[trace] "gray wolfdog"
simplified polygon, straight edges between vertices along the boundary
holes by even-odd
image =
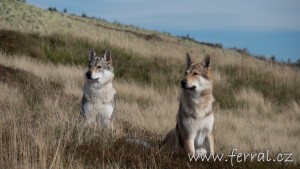
[[[115,108],[115,97],[116,91],[113,87],[112,82],[114,76],[112,64],[112,57],[109,51],[106,51],[104,55],[99,57],[96,54],[92,48],[89,55],[89,65],[88,69],[84,75],[85,81],[83,88],[83,97],[81,103],[81,111],[86,120],[87,124],[95,124],[101,126],[99,127],[113,128],[112,120],[113,120]]]

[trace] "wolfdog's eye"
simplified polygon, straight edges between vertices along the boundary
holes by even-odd
[[[193,72],[193,75],[199,75],[199,73],[195,72]]]
[[[97,67],[98,69],[102,68],[102,66],[98,65]]]

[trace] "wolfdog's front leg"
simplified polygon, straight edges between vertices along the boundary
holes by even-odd
[[[209,146],[209,150],[210,154],[212,154],[213,156],[214,152],[214,141],[213,134],[212,133],[208,133],[207,136]]]
[[[190,154],[192,155],[195,154],[195,147],[194,142],[196,135],[189,135],[187,139],[185,139],[185,143],[184,147],[185,145],[185,150]]]

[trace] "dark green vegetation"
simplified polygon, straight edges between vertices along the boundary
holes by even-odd
[[[272,71],[267,69],[265,70],[260,70],[260,71],[237,65],[231,65],[229,66],[219,67],[219,69],[223,71],[226,75],[229,75],[229,84],[225,87],[218,88],[220,87],[216,86],[215,89],[215,96],[220,99],[217,100],[223,108],[236,106],[236,104],[233,100],[233,90],[237,90],[243,88],[252,88],[262,93],[265,98],[267,98],[278,105],[278,107],[288,105],[292,101],[300,101],[300,90],[297,89],[299,85],[297,82],[297,79],[292,79],[292,83],[288,83],[284,80],[280,79],[277,75],[271,72]]]
[[[178,82],[183,68],[182,64],[178,65],[178,60],[169,60],[155,56],[152,58],[148,58],[140,57],[139,54],[126,50],[114,47],[106,42],[95,44],[91,43],[86,39],[75,38],[70,35],[65,35],[55,34],[48,36],[40,36],[37,34],[29,34],[12,31],[0,30],[0,48],[9,54],[24,54],[46,62],[50,61],[55,64],[63,64],[80,65],[85,67],[88,63],[88,54],[91,47],[95,49],[98,56],[101,56],[107,49],[111,50],[113,57],[113,61],[114,67],[118,67],[115,70],[116,77],[120,79],[130,79],[142,83],[152,84],[157,86],[166,87],[169,83],[174,84]]]

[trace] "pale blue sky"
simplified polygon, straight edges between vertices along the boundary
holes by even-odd
[[[89,16],[94,16],[103,18],[109,21],[118,21],[122,23],[134,25],[148,29],[170,32],[175,35],[184,35],[188,34],[195,39],[208,42],[221,43],[226,47],[231,47],[248,48],[252,54],[269,56],[274,54],[278,60],[287,60],[289,57],[293,62],[300,58],[300,0],[188,0],[186,1],[178,0],[90,0],[27,0],[27,2],[36,6],[46,9],[49,7],[55,7],[61,11],[65,8],[71,13],[75,13],[81,15],[83,12]]]

